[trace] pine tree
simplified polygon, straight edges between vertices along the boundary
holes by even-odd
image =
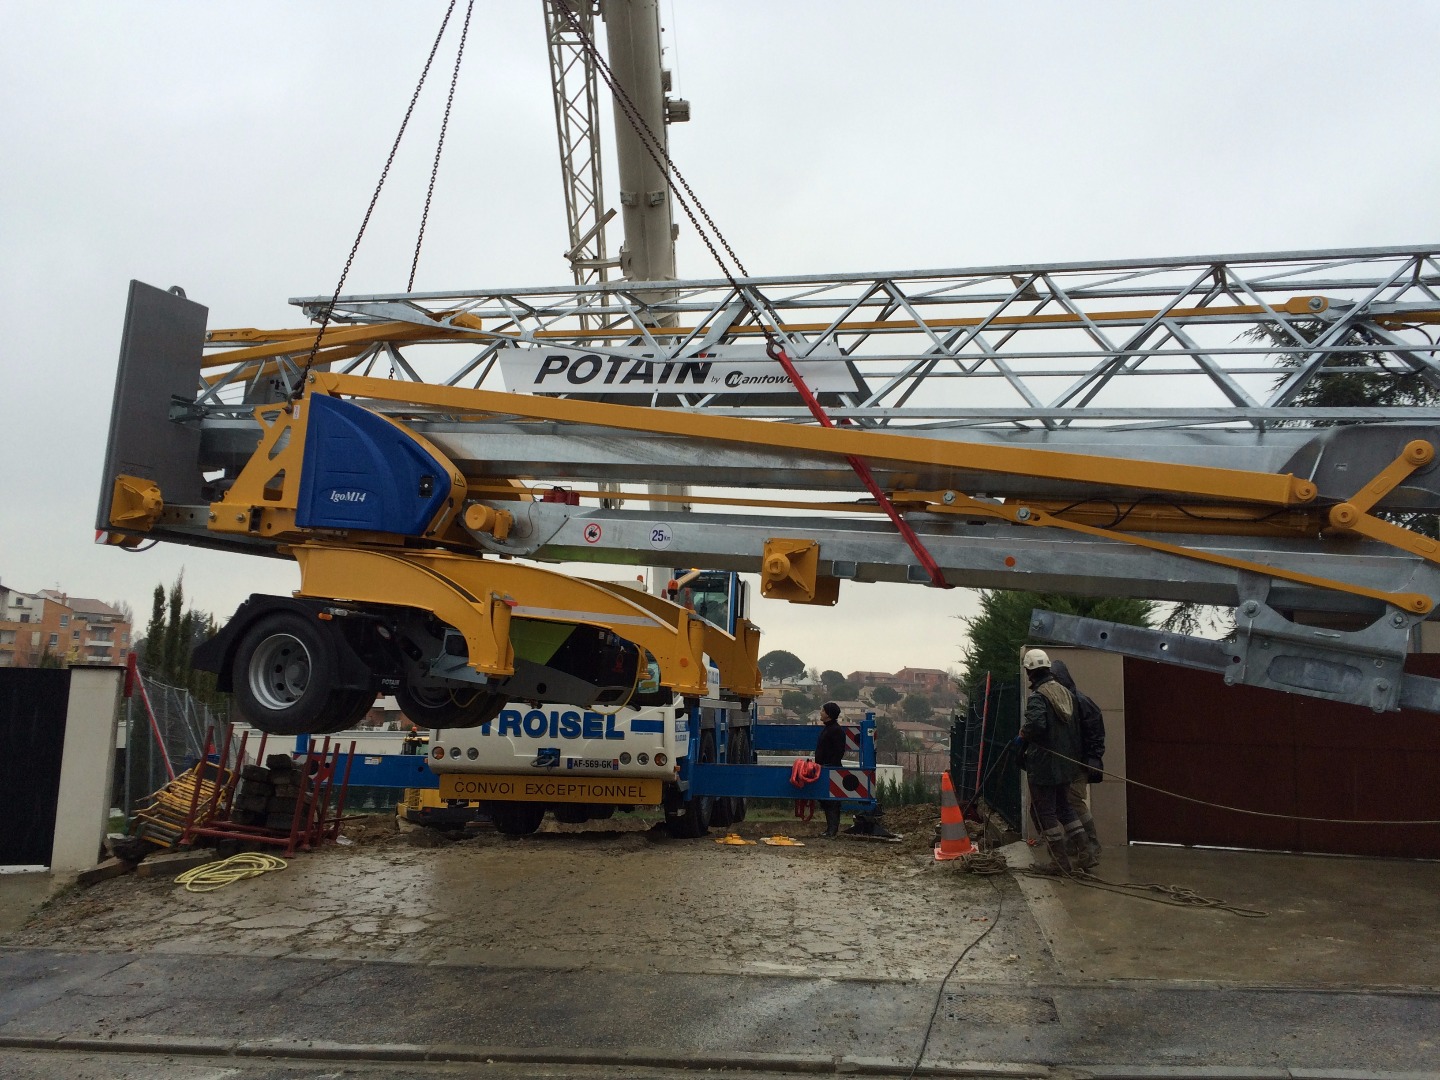
[[[969,633],[963,678],[967,686],[975,686],[988,672],[999,678],[1011,678],[1020,672],[1020,649],[1030,641],[1030,612],[1036,607],[1062,613],[1145,627],[1152,626],[1158,605],[1150,601],[1127,598],[1095,598],[1001,590],[981,590],[979,615],[964,620]]]
[[[155,588],[152,600],[152,611],[141,653],[140,665],[148,677],[171,686],[187,689],[200,701],[211,704],[218,702],[225,696],[216,690],[216,677],[214,673],[193,669],[191,661],[192,649],[217,634],[219,625],[210,613],[185,608],[182,572],[168,590],[160,583]]]
[[[152,597],[152,613],[146,629],[142,659],[142,665],[145,671],[153,677],[158,677],[163,661],[166,592],[163,584],[157,584]]]

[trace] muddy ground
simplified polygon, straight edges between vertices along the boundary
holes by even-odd
[[[548,820],[539,834],[512,839],[486,829],[450,833],[396,826],[391,815],[371,815],[346,822],[343,843],[293,857],[286,868],[205,893],[189,892],[172,880],[124,876],[58,895],[3,945],[176,953],[385,959],[410,963],[474,963],[525,968],[634,972],[746,973],[893,979],[942,978],[960,951],[990,927],[1004,897],[1003,919],[967,959],[969,977],[1014,981],[1050,976],[1054,962],[1010,877],[977,877],[931,856],[938,811],[925,805],[891,810],[885,824],[905,838],[900,843],[820,838],[821,822],[749,821],[699,840],[675,840],[656,822],[627,816],[571,827]],[[727,830],[754,841],[777,833],[799,839],[804,847],[717,844]]]

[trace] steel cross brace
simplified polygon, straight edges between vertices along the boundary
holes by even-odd
[[[1412,627],[1421,619],[1396,610],[1358,632],[1295,624],[1264,602],[1265,582],[1247,583],[1253,595],[1238,607],[1235,640],[1218,641],[1037,609],[1031,612],[1030,631],[1038,639],[1148,659],[1221,674],[1227,685],[1249,685],[1365,706],[1377,713],[1405,708],[1440,713],[1440,680],[1402,672]]]

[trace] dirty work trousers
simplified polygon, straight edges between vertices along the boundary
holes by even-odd
[[[1077,815],[1068,798],[1069,784],[1039,785],[1030,783],[1031,802],[1042,833],[1058,827],[1063,831],[1074,823],[1078,825]]]
[[[1085,844],[1085,831],[1068,798],[1069,784],[1038,785],[1031,782],[1030,786],[1031,806],[1048,849],[1055,865],[1068,874],[1073,870],[1066,851],[1066,841],[1069,837],[1082,849]],[[1088,862],[1082,862],[1082,866],[1093,865]]]

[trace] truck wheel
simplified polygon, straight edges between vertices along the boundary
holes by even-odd
[[[672,788],[667,793],[664,805],[667,827],[672,836],[679,838],[697,838],[707,835],[717,800],[712,796],[699,796],[684,799]],[[706,732],[701,737],[699,749],[699,763],[713,763],[717,757],[713,732]]]
[[[420,727],[437,728],[459,728],[476,727],[496,718],[507,700],[503,694],[486,692],[479,690],[462,690],[457,693],[445,687],[418,686],[403,682],[395,691],[397,703],[405,716]]]
[[[751,765],[753,754],[751,750],[750,733],[748,727],[732,731],[727,756],[727,763]],[[747,805],[745,797],[729,797],[731,823],[740,823],[746,819]]]
[[[340,703],[330,689],[334,674],[330,651],[319,626],[294,612],[276,611],[261,617],[246,632],[235,652],[232,668],[233,690],[242,715],[259,730],[276,735],[301,735],[324,729],[316,726],[333,720]]]
[[[321,714],[309,734],[331,734],[352,728],[369,713],[375,702],[377,692],[372,689],[353,691],[333,691],[331,702]]]
[[[481,806],[490,817],[497,831],[508,836],[525,836],[533,834],[540,826],[546,809],[543,804],[511,802],[486,802]]]

